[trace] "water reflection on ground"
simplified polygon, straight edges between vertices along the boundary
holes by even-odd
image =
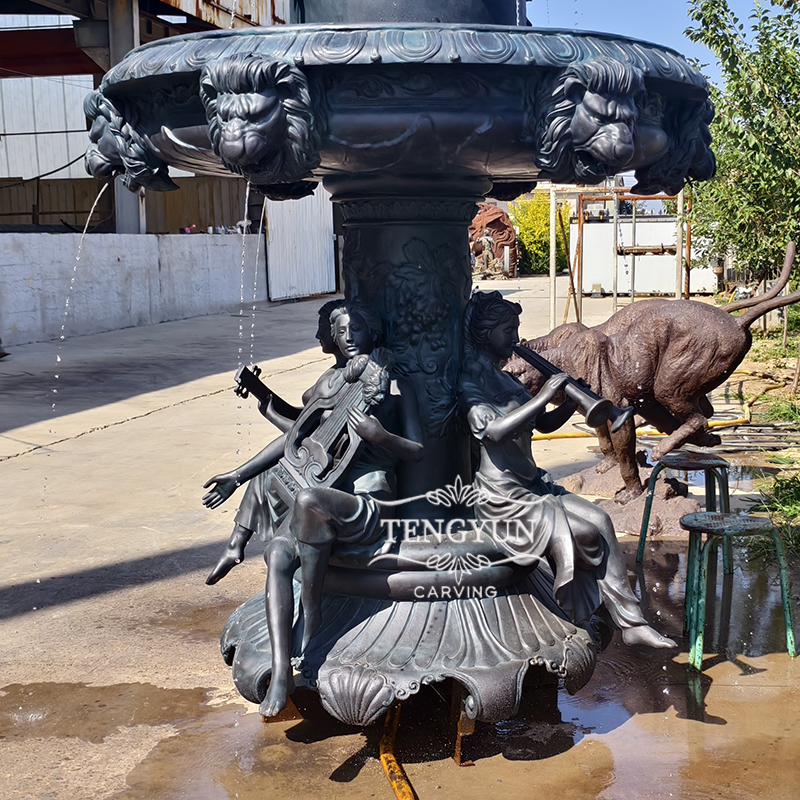
[[[532,670],[518,716],[496,724],[477,724],[474,734],[463,740],[463,758],[476,766],[459,768],[453,761],[454,733],[449,681],[425,687],[403,705],[396,749],[420,798],[525,798],[539,795],[608,800],[619,798],[782,798],[794,796],[800,773],[797,756],[800,735],[800,664],[787,658],[777,569],[737,554],[734,577],[724,589],[720,567],[715,592],[710,592],[704,670],[701,675],[688,668],[682,625],[685,542],[649,542],[643,567],[634,570],[635,540],[622,542],[631,574],[654,626],[680,641],[677,652],[624,647],[616,638],[599,657],[594,677],[572,697],[545,674]],[[0,694],[0,770],[17,796],[137,800],[256,798],[279,795],[295,798],[364,798],[393,796],[377,759],[381,730],[346,727],[328,717],[311,691],[297,698],[305,719],[264,725],[257,714],[209,689],[168,690],[137,682],[104,687],[33,682],[5,687]],[[214,626],[204,614],[183,614],[168,621],[201,641]],[[792,566],[795,609],[800,589],[800,565]]]

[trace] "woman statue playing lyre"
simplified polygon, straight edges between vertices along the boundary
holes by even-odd
[[[381,335],[380,321],[370,310],[353,301],[343,301],[330,312],[330,332],[345,362],[328,370],[304,397],[304,406],[295,419],[281,416],[273,407],[266,416],[285,433],[247,463],[231,473],[215,476],[205,486],[213,486],[202,500],[209,507],[218,507],[240,483],[261,475],[248,491],[246,513],[237,514],[237,525],[244,533],[245,544],[254,529],[267,540],[266,614],[272,652],[272,674],[261,712],[270,717],[281,711],[292,688],[291,650],[294,601],[292,578],[298,566],[302,566],[301,598],[303,626],[302,649],[306,648],[321,624],[321,598],[327,562],[334,547],[374,547],[382,538],[379,501],[395,499],[396,493],[395,467],[398,460],[417,460],[422,457],[421,430],[415,396],[392,371],[393,358],[389,351],[377,346]],[[219,572],[228,572],[232,561],[225,556]],[[243,547],[234,553],[233,564],[243,556]]]
[[[564,373],[550,377],[540,392],[533,398],[517,378],[501,370],[501,363],[512,356],[512,347],[517,344],[521,306],[505,300],[499,292],[474,293],[468,304],[465,317],[465,359],[458,395],[472,434],[480,444],[480,460],[474,482],[481,494],[475,509],[476,519],[487,533],[494,533],[499,547],[521,564],[548,562],[554,574],[554,590],[557,601],[577,625],[585,625],[602,604],[621,633],[624,643],[666,648],[677,646],[648,625],[628,582],[626,570],[610,517],[597,506],[545,480],[531,453],[531,435],[534,428],[549,433],[564,424],[578,407],[570,398],[549,412],[545,409],[569,379]]]
[[[214,476],[205,484],[204,488],[214,487],[203,499],[203,503],[210,508],[217,508],[243,483],[247,484],[245,492],[235,517],[234,529],[223,553],[207,578],[205,582],[211,586],[227,575],[233,567],[241,563],[245,557],[245,549],[255,531],[260,531],[264,537],[271,528],[269,509],[265,502],[268,473],[261,467],[263,463],[275,464],[282,455],[285,442],[284,437],[279,437],[247,464],[235,471]],[[315,336],[323,353],[334,356],[336,362],[303,394],[302,403],[306,404],[327,383],[327,391],[332,392],[341,386],[343,368],[348,360],[334,341],[331,329],[331,314],[344,305],[344,301],[338,299],[326,302],[318,311],[318,327]],[[296,421],[303,408],[294,407],[275,394],[271,393],[269,402],[259,402],[259,410],[262,415],[285,433],[288,429],[287,420]]]

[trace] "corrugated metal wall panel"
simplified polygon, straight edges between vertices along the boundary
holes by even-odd
[[[87,146],[86,123],[82,108],[85,95],[93,88],[93,76],[70,76],[47,78],[20,77],[0,79],[0,177],[33,177],[57,168],[82,155]],[[61,15],[0,15],[0,29],[71,27],[73,18]],[[67,178],[83,178],[86,174],[81,159],[50,177]],[[44,131],[79,131],[75,133],[44,134]],[[26,133],[21,136],[3,136],[4,133]]]
[[[226,226],[233,229],[244,216],[245,182],[239,178],[200,177],[176,178],[181,189],[173,193],[146,192],[147,229],[149,233],[178,233],[180,229],[195,225],[198,231],[206,232],[208,227]],[[38,182],[31,181],[21,185],[14,185],[14,181],[0,181],[0,225],[33,225],[33,206],[38,204],[40,225],[60,226],[62,221],[81,230],[85,224],[87,215],[103,182],[87,177],[82,179],[42,180]],[[112,214],[113,193],[106,191],[92,220],[92,228]],[[220,200],[215,204],[210,199],[215,193]],[[251,218],[257,219],[257,212],[251,212]]]
[[[320,186],[312,196],[299,200],[277,202],[267,201],[268,245],[267,249],[268,283],[269,296],[271,300],[277,300],[308,296],[336,291],[333,222],[333,213],[329,193]]]
[[[2,126],[0,130],[0,177],[19,177],[28,178],[43,174],[62,166],[82,155],[88,143],[85,118],[82,111],[84,98],[93,87],[92,76],[67,76],[62,78],[5,78],[0,81],[0,99]],[[54,174],[53,177],[84,177],[86,173],[81,158],[75,163]],[[4,136],[10,133],[26,135]]]

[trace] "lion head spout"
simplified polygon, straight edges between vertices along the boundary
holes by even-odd
[[[600,58],[571,65],[552,80],[541,82],[526,116],[527,140],[536,148],[535,163],[552,180],[571,181],[576,179],[588,183],[595,183],[628,166],[636,156],[636,127],[645,90],[643,72],[636,67],[607,58]]]
[[[127,122],[115,105],[99,89],[89,93],[84,100],[84,113],[92,123],[89,133],[90,144],[85,154],[85,166],[88,173],[97,178],[108,178],[121,174],[123,185],[131,191],[136,192],[142,187],[162,191],[177,190],[177,186],[169,177],[167,165],[159,159],[148,149],[146,138],[137,131],[134,123]]]
[[[245,176],[256,184],[271,186],[300,183],[320,162],[318,138],[315,129],[308,85],[304,74],[285,61],[269,59],[249,54],[242,54],[216,61],[204,69],[200,84],[200,94],[209,124],[209,136],[214,150],[228,169]]]

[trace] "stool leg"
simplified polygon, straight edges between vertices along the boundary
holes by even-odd
[[[719,506],[722,513],[730,513],[730,499],[727,467],[720,467],[714,469],[715,476],[719,487]],[[723,570],[725,575],[729,575],[733,574],[733,557],[732,540],[726,536],[723,539]]]
[[[690,531],[689,538],[689,545],[687,555],[687,571],[685,592],[684,615],[684,622],[683,629],[685,633],[690,633],[693,629],[693,623],[696,600],[696,595],[695,578],[700,557],[700,547],[701,535],[696,531]]]
[[[636,563],[641,563],[643,559],[646,537],[648,531],[657,476],[665,467],[658,463],[654,468],[650,476],[641,529],[638,549],[636,559]]]
[[[712,468],[704,470],[705,496],[705,510],[708,512],[714,512],[717,510],[716,499],[716,470]]]
[[[689,664],[698,671],[702,671],[704,635],[705,617],[707,572],[709,554],[713,550],[712,543],[714,537],[709,535],[701,550],[701,557],[696,581],[697,591],[697,598],[694,622],[694,630],[690,637],[691,645],[689,656]]]
[[[777,530],[773,528],[771,533],[775,543],[776,553],[778,559],[786,633],[787,649],[789,656],[793,658],[797,655],[796,651],[793,628],[793,619],[786,558],[781,538]]]

